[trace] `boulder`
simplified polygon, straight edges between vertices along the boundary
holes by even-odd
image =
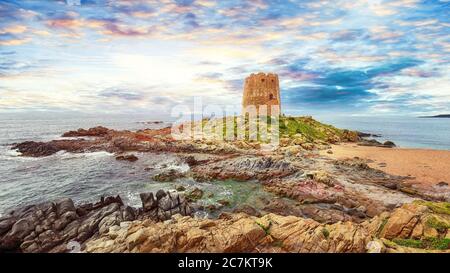
[[[134,162],[138,160],[138,157],[132,154],[128,155],[121,155],[116,157],[116,160],[123,161],[125,161]]]

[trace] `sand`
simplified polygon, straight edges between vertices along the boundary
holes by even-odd
[[[369,166],[376,169],[382,170],[387,173],[395,175],[407,176],[411,177],[410,183],[416,184],[418,186],[423,186],[427,187],[435,185],[440,182],[446,182],[450,185],[450,151],[440,150],[417,149],[395,148],[387,148],[358,146],[353,144],[332,145],[333,154],[329,154],[325,151],[322,151],[321,154],[336,159],[340,159],[358,157],[372,161]]]

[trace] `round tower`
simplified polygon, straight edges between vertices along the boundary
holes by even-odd
[[[260,106],[267,106],[267,111],[268,115],[272,115],[271,107],[274,105],[280,114],[280,94],[278,74],[270,73],[266,74],[261,72],[256,74],[252,74],[245,79],[242,105],[243,109],[242,113],[246,113],[245,109],[250,106],[254,106],[259,111]]]

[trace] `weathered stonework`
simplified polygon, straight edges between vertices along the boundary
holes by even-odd
[[[275,105],[279,114],[280,112],[280,92],[278,74],[270,73],[266,74],[261,72],[257,74],[252,74],[248,77],[245,80],[244,86],[243,101],[242,105],[243,109],[242,113],[248,112],[249,106],[255,106],[256,110],[260,111],[261,106],[267,106],[267,111],[268,115],[272,115],[271,107]]]

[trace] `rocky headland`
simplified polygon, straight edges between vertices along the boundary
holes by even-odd
[[[69,198],[11,210],[0,219],[0,251],[25,252],[69,252],[74,244],[79,244],[79,251],[90,252],[397,252],[448,251],[450,240],[450,190],[432,187],[417,187],[409,182],[410,177],[390,174],[369,166],[370,162],[362,158],[336,159],[323,154],[333,154],[332,145],[347,144],[381,147],[387,149],[396,146],[390,142],[383,143],[365,139],[368,135],[323,124],[309,117],[281,117],[280,122],[280,146],[273,150],[263,149],[264,144],[258,141],[176,140],[172,137],[170,128],[141,130],[136,132],[114,130],[102,127],[72,131],[63,134],[63,139],[46,142],[29,141],[12,145],[24,156],[35,157],[48,156],[61,151],[76,153],[105,151],[116,154],[118,160],[133,162],[139,159],[137,153],[171,154],[189,166],[188,170],[163,170],[151,179],[155,181],[170,182],[188,178],[198,183],[221,183],[230,179],[242,183],[257,182],[265,192],[272,194],[274,198],[262,197],[258,204],[230,207],[229,201],[223,199],[216,207],[205,207],[201,202],[205,194],[199,189],[189,189],[179,186],[172,190],[141,194],[142,208],[129,207],[118,197],[107,197],[97,203],[76,205]],[[207,218],[199,216],[201,211],[215,211],[214,216]]]

